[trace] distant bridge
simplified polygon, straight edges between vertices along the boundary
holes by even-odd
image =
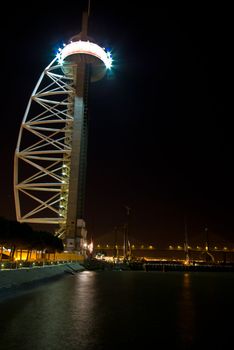
[[[172,260],[174,259],[183,260],[189,258],[190,260],[194,260],[217,261],[225,263],[226,262],[234,262],[234,247],[226,246],[200,246],[195,246],[175,245],[170,245],[167,247],[162,247],[154,245],[141,244],[135,245],[134,244],[126,250],[123,245],[105,244],[94,244],[94,252],[97,254],[104,254],[107,256],[125,256],[129,254],[136,257],[141,258],[145,257],[146,258],[168,259]]]
[[[144,244],[140,245],[131,245],[131,247],[130,247],[132,251],[158,251],[162,252],[173,251],[185,251],[185,250],[184,246],[180,245],[174,246],[170,245],[166,248],[161,248],[154,245],[149,245]],[[214,252],[234,252],[234,247],[226,247],[228,246],[221,247],[217,245],[218,246],[209,247],[209,249],[205,246],[206,247],[198,246],[193,246],[195,247],[189,246],[187,248],[189,252],[207,252],[205,251]],[[94,250],[96,251],[105,250],[103,251],[112,250],[122,250],[124,249],[123,245],[103,244],[95,244],[94,246]]]

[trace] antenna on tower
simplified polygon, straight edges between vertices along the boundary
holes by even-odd
[[[93,41],[93,39],[88,37],[88,21],[90,13],[90,0],[88,0],[88,3],[86,7],[85,5],[85,8],[82,13],[81,31],[79,34],[77,34],[70,38],[70,41],[74,41],[73,42],[81,40],[83,41],[87,41],[89,40]]]
[[[88,3],[87,10],[83,11],[82,16],[82,22],[81,39],[83,40],[87,40],[88,38],[88,20],[90,13],[90,0],[88,0]]]
[[[82,17],[82,23],[81,38],[83,40],[87,40],[88,28],[88,14],[87,12],[83,12]]]
[[[87,14],[88,12],[88,18],[90,14],[90,8],[91,0],[88,0],[88,9]]]

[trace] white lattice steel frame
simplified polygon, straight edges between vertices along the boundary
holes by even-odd
[[[17,220],[20,222],[35,223],[58,224],[62,225],[66,223],[68,187],[69,183],[70,160],[71,150],[71,138],[73,119],[73,102],[74,98],[73,77],[63,74],[62,67],[55,58],[48,67],[43,72],[30,98],[20,129],[19,136],[15,153],[14,168],[14,184],[15,200]],[[35,205],[30,204],[30,209],[26,210],[22,202],[26,203],[29,199]],[[30,138],[34,140],[28,145],[24,145],[26,139]],[[32,110],[35,104],[37,109]],[[30,167],[30,174],[26,175],[29,171]]]
[[[14,187],[16,214],[18,222],[49,224],[60,224],[56,235],[63,237],[66,230],[68,203],[69,184],[71,164],[72,142],[73,133],[74,111],[74,102],[76,94],[75,86],[79,62],[84,62],[92,64],[92,74],[91,81],[96,81],[102,78],[111,66],[112,60],[110,52],[87,40],[82,41],[78,35],[78,40],[67,45],[58,52],[57,56],[43,72],[31,96],[21,125],[15,153],[14,168]]]

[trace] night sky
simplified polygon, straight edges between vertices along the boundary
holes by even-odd
[[[88,235],[96,240],[105,235],[111,235],[115,227],[121,227],[126,219],[125,204],[131,208],[130,223],[130,235],[139,241],[160,244],[184,242],[184,217],[187,223],[189,240],[204,237],[204,227],[208,227],[210,233],[222,240],[234,242],[233,204],[234,193],[233,180],[233,112],[231,90],[232,82],[230,78],[232,41],[231,32],[231,9],[214,3],[209,7],[197,3],[182,5],[166,6],[164,2],[141,3],[121,1],[116,2],[92,0],[88,34],[100,45],[112,50],[114,66],[109,76],[91,86],[89,100],[90,125],[88,163],[86,213]],[[32,91],[41,73],[54,57],[56,49],[80,31],[84,1],[67,1],[63,5],[31,7],[7,7],[3,15],[6,22],[2,31],[3,62],[1,71],[2,91],[1,163],[0,200],[0,216],[15,220],[13,193],[13,157],[21,121]]]

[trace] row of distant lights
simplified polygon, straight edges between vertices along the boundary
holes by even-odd
[[[95,247],[99,248],[103,247],[107,248],[111,248],[111,246],[107,244],[104,246],[102,246],[99,244]],[[151,245],[150,245],[146,248],[151,249],[156,249]],[[115,248],[122,248],[122,245],[118,246],[119,245],[115,245]],[[132,245],[131,248],[133,249],[137,248],[136,249],[138,248],[134,245]],[[146,247],[142,245],[141,248],[145,248]]]
[[[177,249],[181,250],[179,249],[183,249],[185,248],[179,245],[176,247],[174,247],[170,245],[169,248],[170,249]],[[222,249],[220,250],[224,249],[222,250],[228,250],[229,248],[225,246],[226,247],[220,248],[219,248],[216,246],[214,246],[213,249],[215,250]],[[199,250],[203,249],[204,248],[200,246],[196,246],[196,249]],[[190,246],[186,247],[189,249],[194,249]],[[205,249],[208,250],[208,248],[209,247],[205,246]]]
[[[107,57],[106,66],[107,69],[111,69],[113,62],[113,60],[112,55],[110,51],[106,51],[106,50],[104,47],[102,48],[105,52]],[[57,54],[56,52],[56,57],[59,63],[59,64],[63,64],[63,62],[61,54],[63,49],[61,48],[59,48]],[[65,45],[67,44],[63,43],[63,48],[67,46]],[[74,41],[70,41],[71,44]]]
[[[171,249],[169,250],[176,249],[181,250],[185,248],[179,245],[175,247],[174,247],[170,245],[168,248]],[[102,246],[99,244],[97,244],[96,248],[113,248],[113,247],[107,244]],[[147,249],[155,249],[155,247],[151,245],[147,246],[141,245],[140,248],[142,249],[146,248]],[[219,248],[216,246],[212,248],[215,250],[221,249],[226,250],[230,249],[227,247]],[[199,250],[203,249],[202,247],[198,246],[196,246],[196,249]],[[118,246],[119,245],[115,245],[115,248],[122,248],[122,245]],[[131,247],[132,249],[136,249],[138,248],[134,245],[132,245]],[[190,246],[188,246],[188,249],[194,249]],[[205,248],[207,248],[206,246]]]

